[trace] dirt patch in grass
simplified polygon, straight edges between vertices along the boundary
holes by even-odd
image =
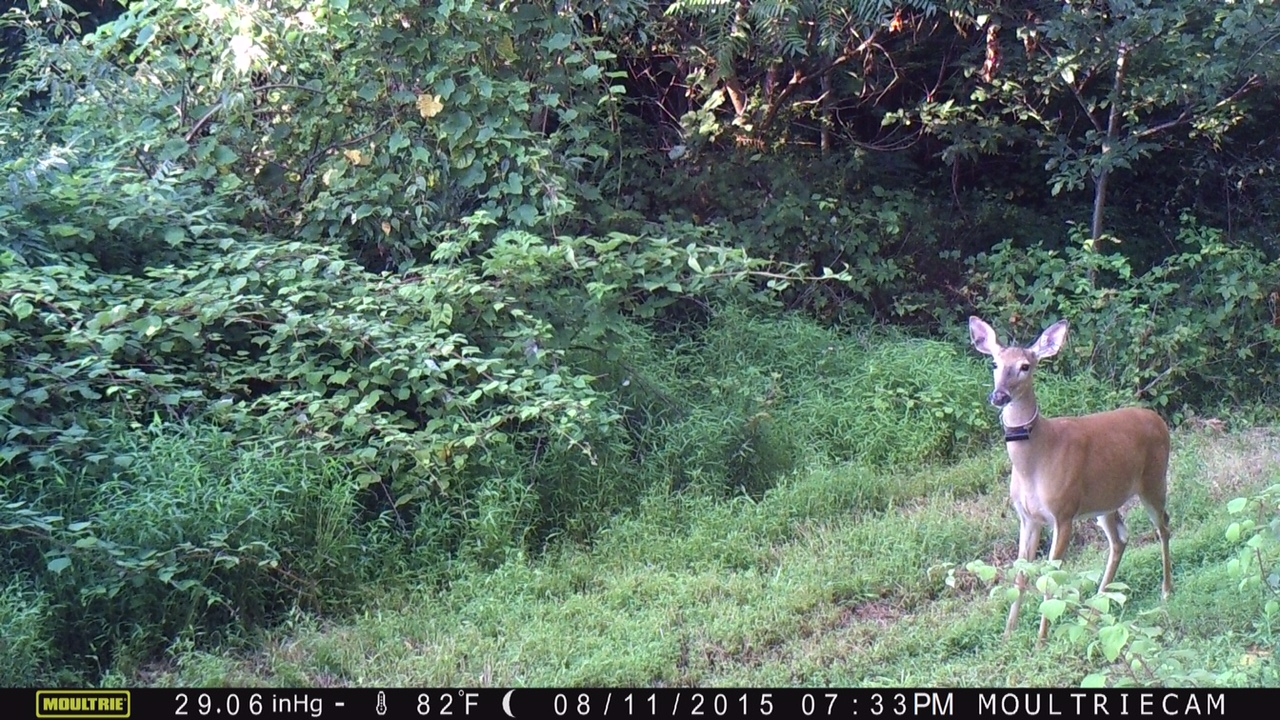
[[[886,599],[864,602],[852,608],[846,608],[842,614],[842,621],[839,626],[846,627],[855,623],[870,623],[882,627],[886,627],[900,620],[905,614],[904,610],[898,605]]]

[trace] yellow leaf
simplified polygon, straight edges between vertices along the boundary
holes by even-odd
[[[423,118],[430,118],[435,116],[443,110],[443,105],[440,99],[439,95],[430,95],[424,94],[419,96],[416,103],[420,114]]]
[[[350,149],[343,151],[344,156],[354,165],[361,166],[371,164],[371,157],[364,155],[360,150]]]
[[[498,41],[497,50],[499,55],[505,60],[514,60],[516,55],[514,45],[512,39],[508,36],[504,36]]]
[[[392,228],[389,222],[383,221],[381,224],[381,228],[385,235],[390,235],[392,231]]]

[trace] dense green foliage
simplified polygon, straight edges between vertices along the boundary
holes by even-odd
[[[1155,405],[1173,421],[1226,410],[1260,416],[1276,396],[1280,284],[1271,132],[1280,12],[1273,2],[929,2],[499,2],[139,0],[83,18],[58,1],[23,3],[0,22],[0,479],[0,649],[25,648],[0,664],[0,682],[91,681],[105,671],[135,671],[169,645],[238,642],[299,608],[328,614],[353,607],[364,585],[406,576],[434,586],[456,580],[458,564],[491,569],[562,540],[585,541],[652,493],[761,500],[789,475],[816,465],[855,463],[873,473],[970,456],[990,444],[985,378],[959,330],[965,314],[985,314],[1023,338],[1060,316],[1072,320],[1073,338],[1042,398],[1051,413],[1083,412],[1135,401]],[[900,496],[868,479],[849,491],[871,510]]]

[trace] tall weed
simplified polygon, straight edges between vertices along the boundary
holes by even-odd
[[[86,470],[62,467],[24,477],[2,476],[3,494],[14,499],[0,518],[0,569],[34,576],[36,589],[48,600],[48,623],[60,665],[83,669],[115,659],[146,658],[186,633],[212,643],[269,624],[294,606],[326,611],[349,607],[364,582],[387,574],[397,561],[396,544],[382,521],[359,522],[361,511],[350,475],[337,465],[301,454],[286,457],[253,444],[237,444],[208,425],[178,426],[156,423],[149,427],[121,428],[112,443],[118,467],[103,481]]]

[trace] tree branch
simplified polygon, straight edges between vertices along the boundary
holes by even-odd
[[[340,148],[347,147],[361,143],[374,137],[385,130],[391,124],[391,119],[386,120],[373,130],[366,134],[358,137],[343,141],[334,142],[311,155],[307,160],[305,164],[304,176],[309,176],[315,164],[325,155]]]
[[[1177,118],[1134,133],[1134,137],[1141,139],[1189,122],[1199,115],[1207,114],[1220,109],[1240,98],[1244,94],[1263,85],[1256,74],[1250,77],[1238,88],[1228,96],[1219,101],[1202,113],[1196,113],[1193,107],[1184,108]]]

